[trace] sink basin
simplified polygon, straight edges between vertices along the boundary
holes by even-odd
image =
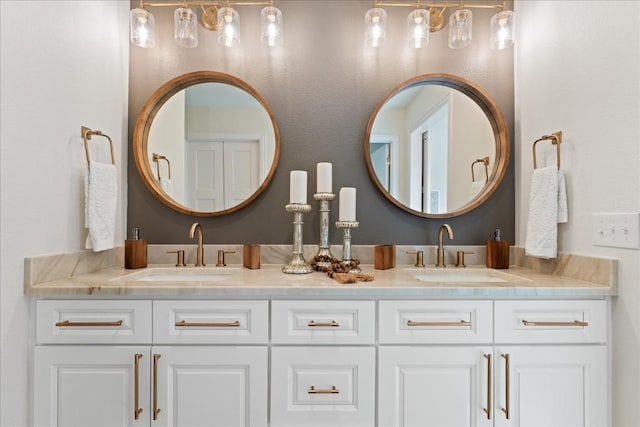
[[[123,279],[127,281],[152,282],[213,282],[226,280],[241,270],[238,268],[214,268],[181,268],[162,267],[158,268],[149,268],[129,274],[117,279]]]
[[[526,282],[530,280],[497,270],[478,268],[457,268],[453,269],[440,268],[436,269],[411,269],[405,270],[418,280],[425,282],[443,282],[472,283],[489,283]]]

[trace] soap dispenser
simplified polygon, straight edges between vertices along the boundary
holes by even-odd
[[[143,239],[140,239],[140,231],[137,227],[132,230],[131,239],[125,240],[125,268],[130,269],[147,268],[147,241]]]
[[[494,233],[494,239],[486,241],[486,267],[497,269],[509,269],[509,242],[501,239],[501,229],[496,229]]]

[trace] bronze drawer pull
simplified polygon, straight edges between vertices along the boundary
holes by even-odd
[[[445,322],[435,321],[431,322],[427,321],[421,322],[422,321],[417,321],[407,320],[407,326],[471,326],[471,322],[463,320],[457,321],[449,321],[451,322],[443,321]]]
[[[139,419],[139,416],[143,409],[139,407],[139,361],[144,355],[138,353],[134,355],[134,419],[137,420]]]
[[[313,320],[312,320],[308,322],[308,326],[311,327],[339,327],[339,323],[333,320],[330,322],[317,322]]]
[[[315,389],[315,387],[311,385],[308,391],[308,394],[339,394],[339,390],[335,387],[337,386],[332,386],[331,389]]]
[[[62,327],[91,327],[98,326],[102,327],[109,326],[122,326],[123,320],[114,321],[110,322],[72,322],[68,320],[56,322],[55,326]]]
[[[161,410],[158,406],[158,359],[162,356],[159,354],[153,354],[153,394],[152,398],[153,402],[153,419],[155,422],[158,418],[158,414]]]
[[[505,359],[505,399],[506,407],[500,409],[505,415],[505,417],[508,421],[510,414],[510,357],[509,353],[505,353],[500,356]]]
[[[484,356],[487,360],[487,408],[482,408],[487,415],[487,419],[490,420],[491,418],[492,401],[491,397],[492,391],[492,374],[491,354],[484,354]]]
[[[240,322],[236,320],[232,322],[187,322],[183,320],[175,322],[175,327],[240,327]]]
[[[589,325],[589,322],[580,321],[576,320],[572,322],[533,322],[525,320],[522,320],[522,323],[526,326],[544,326],[561,327],[566,326],[585,327]]]

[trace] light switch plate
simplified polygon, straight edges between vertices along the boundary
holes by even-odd
[[[593,244],[597,246],[601,246],[636,249],[640,249],[640,213],[593,213],[592,236]]]

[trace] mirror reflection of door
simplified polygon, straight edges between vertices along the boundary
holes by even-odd
[[[228,209],[242,202],[259,188],[260,166],[260,140],[228,140],[194,141],[187,140],[186,148],[187,170],[187,203],[201,211],[215,211]]]
[[[371,160],[375,171],[383,187],[386,191],[390,191],[390,170],[391,166],[390,151],[390,142],[371,142]]]

